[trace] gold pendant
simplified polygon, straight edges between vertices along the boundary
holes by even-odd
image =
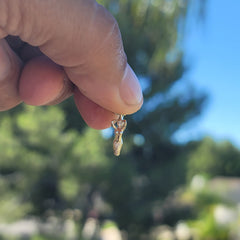
[[[125,130],[127,125],[127,121],[124,119],[124,115],[119,115],[118,119],[113,120],[112,123],[112,127],[114,128],[114,132],[115,136],[113,142],[113,151],[115,156],[119,156],[122,148],[123,142],[122,137],[124,130]]]

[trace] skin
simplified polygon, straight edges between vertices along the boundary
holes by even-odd
[[[110,127],[112,119],[116,118],[114,113],[123,114],[131,114],[139,110],[143,102],[142,91],[136,76],[127,62],[122,43],[121,35],[116,21],[107,10],[93,0],[0,0],[0,110],[4,111],[14,107],[23,101],[27,104],[36,106],[56,104],[64,100],[73,94],[77,108],[85,121],[91,128],[102,129]],[[8,35],[14,36],[6,39]]]

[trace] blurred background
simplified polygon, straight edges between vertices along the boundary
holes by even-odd
[[[138,75],[144,91],[145,103],[139,112],[131,116],[127,116],[128,126],[124,136],[124,144],[121,156],[117,159],[112,152],[112,130],[97,131],[87,127],[79,115],[71,98],[58,106],[38,107],[27,106],[23,104],[12,110],[0,113],[0,239],[5,240],[162,240],[240,240],[240,142],[238,118],[240,113],[239,102],[240,83],[237,78],[240,74],[238,63],[240,35],[238,28],[240,2],[236,0],[229,1],[207,0],[102,0],[98,2],[103,4],[118,20],[129,62]]]

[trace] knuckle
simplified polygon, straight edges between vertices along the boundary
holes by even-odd
[[[126,55],[124,51],[122,39],[119,27],[117,22],[115,18],[102,6],[98,4],[98,9],[96,10],[93,25],[94,27],[89,29],[89,34],[86,34],[93,39],[88,42],[90,45],[89,49],[91,50],[87,58],[92,62],[98,61],[99,66],[100,64],[103,69],[105,65],[106,66],[111,66],[112,72],[117,73],[123,74],[125,70],[127,63],[127,59]]]
[[[21,11],[22,7],[21,1],[13,0],[2,0],[1,2],[0,0],[1,13],[0,22],[0,26],[3,31],[8,34],[17,35],[21,32],[21,26],[22,18],[23,16]]]

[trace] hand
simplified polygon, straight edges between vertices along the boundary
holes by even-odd
[[[123,114],[130,114],[135,112],[141,107],[143,100],[141,88],[134,73],[127,63],[126,56],[123,49],[120,31],[115,19],[100,5],[93,0],[4,0],[0,0],[0,110],[8,110],[23,101],[27,104],[34,105],[46,105],[59,103],[73,94],[77,108],[88,125],[97,129],[102,129],[110,126],[111,120],[115,118],[114,113]],[[18,36],[22,41],[16,38],[7,40],[15,47],[16,52],[11,48],[4,38],[9,35]]]

